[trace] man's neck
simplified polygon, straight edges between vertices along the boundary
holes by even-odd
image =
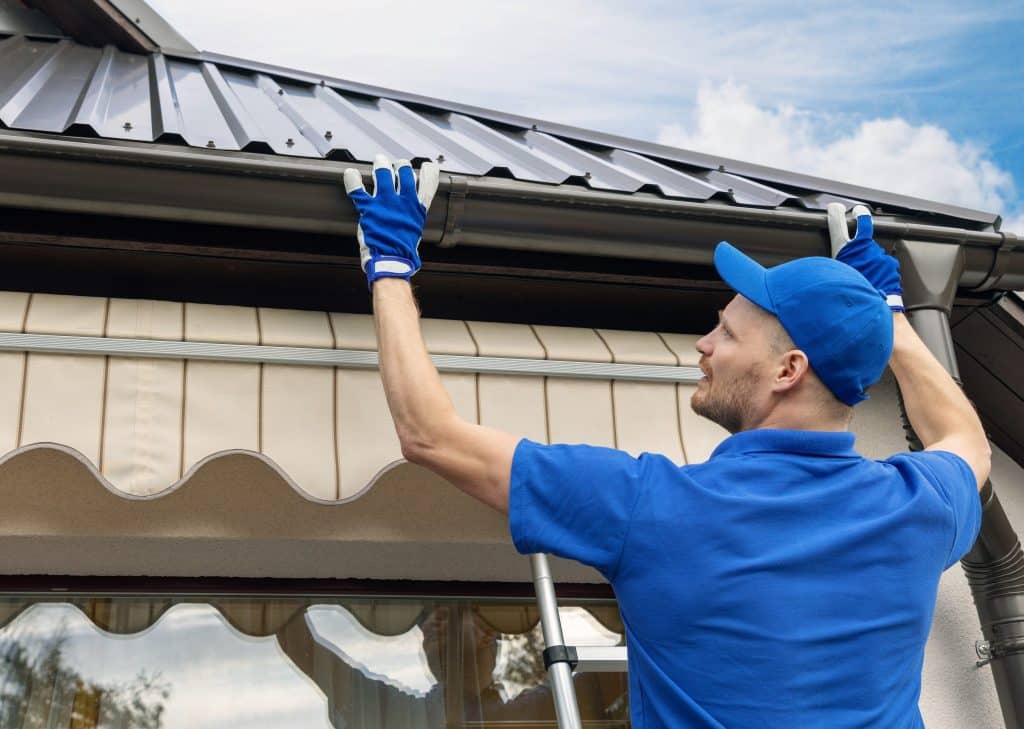
[[[803,406],[789,407],[781,404],[753,423],[745,426],[743,430],[766,429],[797,430],[838,432],[845,432],[849,430],[849,424],[845,421],[838,421],[822,416],[817,412],[817,408]]]

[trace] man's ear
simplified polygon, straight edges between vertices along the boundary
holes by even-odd
[[[809,361],[805,353],[797,348],[781,354],[778,359],[772,386],[773,392],[780,393],[791,390],[802,382],[810,370]]]

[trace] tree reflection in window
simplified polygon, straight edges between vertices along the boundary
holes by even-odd
[[[168,684],[158,675],[148,675],[142,670],[133,681],[119,683],[90,681],[66,664],[64,655],[67,636],[62,630],[31,651],[26,645],[14,639],[0,640],[0,673],[4,677],[0,689],[0,727],[46,729],[50,727],[93,727],[105,725],[135,729],[161,729],[165,701],[170,695]]]
[[[29,682],[16,689],[11,682],[19,680],[16,666],[5,664],[2,680],[5,707],[25,704],[19,720],[0,724],[4,728],[71,727],[78,729],[155,729],[183,727],[206,729],[304,727],[328,729],[324,698],[311,682],[284,658],[274,638],[246,636],[233,629],[213,606],[198,604],[173,605],[155,623],[140,633],[119,636],[99,629],[78,607],[64,603],[31,605],[0,632],[0,641],[14,658],[24,657]],[[73,695],[83,717],[73,722],[65,697]]]
[[[556,727],[553,706],[541,658],[543,644],[534,606],[528,603],[473,602],[465,599],[410,599],[214,598],[115,598],[82,595],[56,602],[52,597],[0,599],[0,726],[4,729],[265,729],[283,727],[306,729],[446,729],[460,727]],[[586,728],[624,729],[629,726],[625,674],[601,674],[575,678]],[[561,608],[568,643],[612,646],[621,640],[614,606]],[[601,609],[603,625],[591,613]]]
[[[546,683],[547,677],[542,655],[544,647],[542,628],[539,622],[529,632],[518,634],[502,634],[492,677],[502,699],[506,703],[516,699],[523,691],[535,689]],[[577,646],[616,646],[621,644],[623,636],[604,627],[588,611],[578,607],[561,607],[559,611],[565,644]]]

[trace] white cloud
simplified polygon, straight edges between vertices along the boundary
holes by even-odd
[[[863,120],[852,124],[840,115],[799,109],[791,105],[764,106],[754,101],[748,88],[731,82],[716,84],[704,82],[700,87],[691,124],[665,124],[658,136],[661,143],[909,195],[994,212],[1007,213],[1018,202],[1013,177],[990,158],[985,149],[969,141],[956,141],[946,130],[931,124],[914,125],[899,117]],[[1019,210],[1012,224],[1024,229],[1024,210]]]
[[[1019,237],[1024,238],[1024,204],[1018,207],[1017,211],[1006,218],[1002,227],[1003,231],[1016,233]]]

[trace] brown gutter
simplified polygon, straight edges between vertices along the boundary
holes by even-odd
[[[369,175],[368,166],[339,161],[284,158],[252,153],[194,149],[156,144],[71,139],[5,130],[0,133],[0,154],[5,174],[0,177],[0,206],[353,236],[357,220],[340,187],[342,170],[353,165]],[[698,202],[666,199],[652,193],[610,193],[567,184],[557,186],[490,178],[444,175],[423,236],[428,243],[670,262],[711,266],[714,242],[727,238],[768,265],[804,255],[829,255],[826,212],[785,208],[765,209],[736,206],[716,201]],[[959,285],[966,288],[1024,289],[1024,247],[1015,235],[875,217],[878,240],[890,246],[901,238],[963,246],[965,263]]]

